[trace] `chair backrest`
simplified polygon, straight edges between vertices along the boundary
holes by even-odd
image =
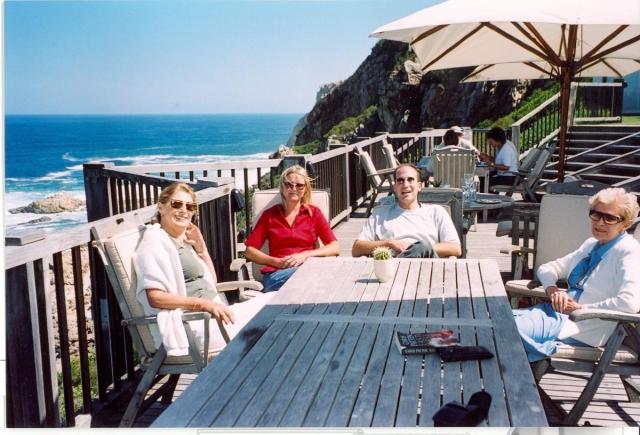
[[[396,157],[395,153],[391,144],[390,145],[385,139],[383,142],[382,149],[386,164],[387,168],[396,168],[399,163]]]
[[[473,174],[475,170],[475,153],[471,150],[464,149],[459,147],[447,147],[440,149],[434,150],[432,154],[432,160],[434,180],[441,185],[447,185],[452,188],[460,188],[463,184],[463,179],[464,175],[469,173]]]
[[[144,224],[134,217],[119,218],[100,227],[93,227],[91,231],[95,240],[94,245],[101,258],[124,320],[145,315],[143,307],[136,297],[136,281],[132,261],[133,255],[140,241],[145,230]],[[154,354],[156,349],[149,325],[143,324],[129,328],[135,348],[141,355],[146,357]]]
[[[253,197],[252,210],[253,222],[256,223],[265,210],[277,204],[280,204],[282,200],[278,189],[269,189],[267,190],[256,190]],[[319,208],[327,220],[330,221],[330,193],[324,190],[312,190],[311,199],[311,203],[315,206]],[[252,270],[253,278],[262,282],[262,275],[260,271],[262,266],[252,262]],[[269,252],[268,240],[266,241],[260,249],[265,253]]]
[[[449,213],[457,232],[462,245],[462,253],[464,258],[466,250],[464,239],[463,198],[462,190],[457,188],[422,188],[418,195],[418,201],[422,203],[430,203],[442,205]]]
[[[524,182],[530,189],[537,185],[542,175],[547,164],[553,153],[552,149],[548,147],[544,147],[538,154],[535,163],[531,169],[529,174],[525,176]]]
[[[520,171],[528,171],[535,165],[538,156],[541,151],[541,148],[536,147],[530,149],[521,155],[521,157],[524,155],[523,159],[519,164]]]
[[[589,196],[581,195],[571,195],[560,194],[556,195],[544,195],[541,202],[536,239],[536,254],[534,270],[537,269],[540,265],[561,257],[577,249],[587,238],[591,237],[591,225],[588,217],[589,205]]]
[[[371,176],[372,174],[376,174],[378,172],[375,167],[371,158],[368,152],[358,148],[358,155],[360,163],[365,171],[370,184],[375,188],[379,187],[383,183],[382,178],[378,175]]]

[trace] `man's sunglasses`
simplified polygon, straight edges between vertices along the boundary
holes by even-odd
[[[180,200],[170,200],[170,204],[172,208],[177,209],[182,209],[183,206],[185,206],[187,211],[194,213],[197,212],[198,206],[196,203],[189,202],[185,202]]]
[[[595,210],[589,210],[589,216],[592,221],[596,222],[602,219],[605,224],[609,225],[613,225],[622,222],[624,219],[621,217],[605,213],[600,212]]]
[[[284,181],[283,185],[284,183],[285,188],[292,189],[300,190],[304,189],[305,185],[304,183],[295,183],[287,181]]]

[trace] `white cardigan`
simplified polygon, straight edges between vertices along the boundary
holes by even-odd
[[[177,356],[188,354],[189,345],[182,320],[183,309],[160,310],[149,305],[146,290],[150,288],[164,290],[172,294],[186,296],[186,285],[177,249],[167,233],[157,224],[147,226],[142,238],[133,256],[133,264],[136,275],[136,297],[142,305],[146,315],[158,315],[158,325],[157,329],[152,324],[151,330],[156,346],[159,347],[160,343],[165,345],[168,355]],[[205,263],[198,258],[202,264],[205,271],[204,279],[212,290],[215,291],[215,282]],[[196,336],[197,341],[201,341],[202,330],[202,322],[189,322]],[[217,294],[215,302],[223,303]]]
[[[594,309],[607,309],[633,313],[640,311],[640,245],[632,236],[625,234],[604,256],[585,282],[579,302],[583,308]],[[555,286],[558,279],[567,279],[569,275],[578,262],[587,256],[598,241],[594,238],[589,238],[575,251],[563,257],[540,266],[537,272],[537,276],[544,288]],[[565,324],[558,338],[570,337],[593,346],[603,346],[615,328],[615,322],[605,321],[594,319],[574,322],[569,319]]]

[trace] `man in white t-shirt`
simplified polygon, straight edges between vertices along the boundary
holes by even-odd
[[[497,149],[495,158],[486,154],[481,154],[481,160],[485,161],[492,168],[496,168],[492,172],[490,185],[512,185],[516,176],[511,173],[518,171],[519,159],[519,155],[515,146],[511,141],[507,140],[505,131],[502,128],[494,127],[487,132],[486,136],[490,145]]]
[[[396,256],[407,257],[437,257],[460,256],[462,252],[460,240],[452,220],[447,212],[442,206],[434,204],[422,204],[417,201],[418,194],[422,186],[418,169],[412,165],[404,164],[396,168],[393,189],[398,201],[393,204],[376,207],[352,246],[352,253],[354,257],[368,255],[377,247],[387,247],[392,249]]]

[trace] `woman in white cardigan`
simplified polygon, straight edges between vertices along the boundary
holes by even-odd
[[[153,329],[156,345],[163,343],[169,355],[183,355],[188,353],[188,343],[181,319],[183,311],[206,311],[226,325],[226,330],[231,338],[261,309],[269,298],[265,293],[248,301],[230,306],[226,305],[216,290],[216,275],[213,263],[201,233],[193,221],[197,213],[196,195],[187,184],[176,182],[164,189],[159,196],[157,219],[159,223],[148,226],[133,256],[133,264],[135,269],[137,298],[143,306],[147,315],[158,315],[158,331]],[[222,348],[225,344],[216,322],[210,322],[210,340],[213,349]],[[201,321],[189,322],[201,346],[204,335]]]
[[[640,311],[640,244],[626,232],[638,214],[638,204],[634,195],[626,192],[621,188],[608,188],[590,198],[590,217],[593,237],[589,238],[575,251],[563,257],[540,266],[536,274],[550,299],[550,303],[539,304],[528,309],[514,310],[515,320],[530,362],[538,361],[556,352],[558,342],[592,346],[603,346],[615,328],[615,324],[596,319],[573,322],[567,315],[577,309],[606,309],[634,313]],[[569,289],[560,289],[555,285],[559,279],[567,279]]]

